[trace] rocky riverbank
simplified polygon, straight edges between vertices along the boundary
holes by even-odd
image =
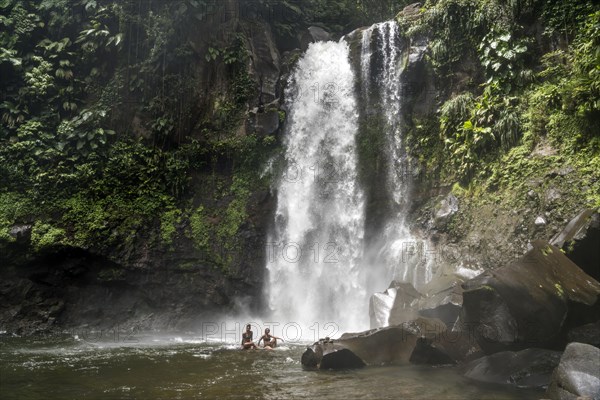
[[[358,368],[366,365],[399,364],[459,365],[466,377],[479,381],[535,388],[548,388],[547,395],[552,399],[570,399],[581,395],[596,399],[600,392],[599,345],[600,339],[600,283],[590,275],[597,272],[597,260],[583,261],[590,252],[597,251],[598,212],[586,209],[573,219],[551,242],[534,241],[530,250],[519,259],[504,266],[484,272],[470,279],[445,277],[437,283],[447,287],[420,294],[409,284],[394,282],[386,292],[374,295],[371,302],[372,330],[359,333],[346,333],[336,340],[324,339],[307,348],[302,357],[302,364],[307,368],[334,369]],[[583,269],[572,261],[579,260]]]

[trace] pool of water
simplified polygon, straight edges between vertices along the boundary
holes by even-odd
[[[93,342],[70,336],[36,337],[23,338],[0,336],[0,398],[5,399],[211,399],[348,399],[352,398],[371,399],[538,399],[543,397],[543,392],[500,386],[479,384],[466,380],[453,367],[373,366],[353,371],[303,371],[300,360],[305,344],[285,345],[273,351],[240,351],[235,343],[208,342],[193,336],[146,336],[138,338],[134,344],[115,341]]]

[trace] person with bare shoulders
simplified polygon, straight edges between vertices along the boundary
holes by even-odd
[[[241,345],[243,350],[253,349],[257,349],[258,348],[255,343],[254,345],[253,338],[253,333],[251,329],[251,325],[249,323],[246,327],[246,331],[242,333],[242,340]]]
[[[264,350],[265,349],[271,350],[274,349],[277,345],[277,340],[279,340],[283,341],[283,339],[270,334],[270,330],[271,329],[267,328],[265,330],[265,334],[259,339],[258,344],[259,346],[261,341],[263,341]]]

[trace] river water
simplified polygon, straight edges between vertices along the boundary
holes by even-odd
[[[260,350],[252,351],[239,351],[236,343],[208,343],[195,335],[172,336],[142,336],[94,342],[71,336],[52,336],[21,338],[0,336],[0,398],[5,400],[54,399],[309,399],[462,399],[538,399],[543,397],[543,392],[492,385],[476,384],[461,377],[456,368],[403,366],[368,367],[351,371],[303,371],[299,360],[306,345],[300,344],[285,345],[273,351]]]

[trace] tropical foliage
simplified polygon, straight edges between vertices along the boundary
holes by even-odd
[[[469,0],[429,0],[422,6],[420,18],[413,21],[400,20],[409,36],[427,35],[431,42],[429,58],[442,84],[440,88],[447,99],[440,109],[439,130],[445,149],[446,166],[452,175],[466,185],[478,176],[480,181],[493,174],[494,161],[517,145],[523,144],[530,147],[547,140],[558,149],[570,154],[585,150],[587,157],[598,158],[598,148],[600,115],[598,111],[599,92],[600,50],[597,31],[600,26],[598,6],[586,1],[568,1],[516,0],[507,2],[494,0],[479,1]]]

